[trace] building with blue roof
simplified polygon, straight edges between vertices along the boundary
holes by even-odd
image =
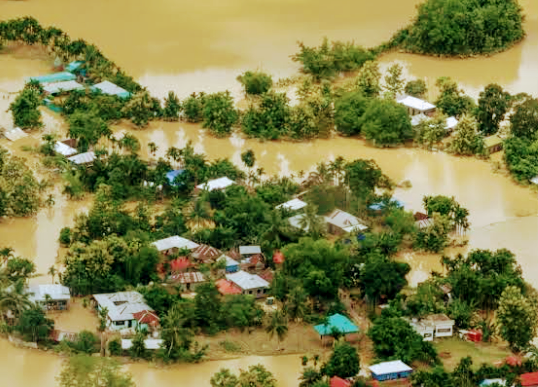
[[[106,80],[104,81],[93,86],[92,85],[92,90],[98,90],[100,91],[104,94],[117,96],[121,98],[129,98],[131,95],[131,93],[109,81]]]
[[[320,324],[313,327],[318,333],[321,337],[333,335],[335,333],[339,333],[344,335],[352,333],[358,333],[359,329],[356,325],[352,323],[350,319],[340,314],[334,314],[329,316],[326,324]]]
[[[382,201],[369,205],[368,209],[376,211],[380,211],[386,208],[387,204],[386,202]],[[391,198],[389,202],[390,203],[394,204],[397,208],[402,208],[406,205],[401,201],[395,198]]]
[[[166,173],[166,177],[170,185],[174,186],[178,186],[182,184],[176,182],[176,178],[185,172],[185,170],[181,169],[177,170],[173,170]]]
[[[68,81],[75,80],[76,76],[73,74],[69,72],[57,72],[59,73],[55,73],[41,76],[32,77],[28,78],[27,82],[28,81],[36,81],[40,83],[48,83]]]
[[[84,63],[83,61],[72,61],[72,62],[65,66],[65,70],[69,72],[74,73],[79,72],[79,70]]]

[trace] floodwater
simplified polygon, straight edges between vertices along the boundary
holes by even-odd
[[[160,98],[173,89],[182,99],[194,91],[214,92],[229,89],[237,97],[241,91],[235,77],[246,69],[263,69],[277,78],[294,75],[299,67],[288,57],[297,51],[296,40],[311,45],[318,44],[324,36],[337,40],[352,40],[368,47],[387,40],[395,31],[408,23],[419,0],[384,0],[376,2],[336,0],[331,2],[320,0],[270,0],[189,1],[95,0],[89,3],[78,0],[34,0],[30,1],[0,1],[1,19],[31,15],[46,25],[53,24],[65,30],[74,38],[83,38],[95,45]],[[160,146],[156,157],[163,155],[169,146],[183,147],[190,139],[198,152],[204,152],[212,159],[226,157],[240,165],[240,153],[246,149],[254,149],[258,163],[269,174],[287,175],[309,170],[320,161],[342,156],[348,159],[373,158],[395,182],[410,180],[413,186],[406,190],[397,190],[396,194],[411,209],[420,210],[422,195],[452,195],[471,212],[470,247],[489,248],[505,247],[516,253],[526,279],[538,288],[538,271],[534,264],[538,230],[538,198],[533,191],[516,185],[505,176],[493,173],[491,163],[413,149],[382,150],[369,147],[359,140],[335,138],[304,143],[280,142],[260,142],[235,136],[228,139],[215,139],[195,125],[176,123],[152,123],[149,129],[133,131],[141,139],[143,156],[148,157],[146,143],[153,142]],[[396,60],[404,65],[406,76],[426,78],[431,90],[438,76],[451,76],[474,97],[485,84],[496,82],[513,92],[537,93],[538,87],[538,1],[520,0],[527,14],[526,28],[528,35],[523,42],[510,50],[492,57],[461,60],[430,58],[392,52],[380,59],[384,66]],[[0,246],[11,246],[21,255],[34,259],[40,276],[33,281],[47,283],[51,279],[45,273],[56,260],[59,246],[57,240],[61,227],[72,225],[74,215],[89,208],[89,201],[70,202],[62,198],[59,187],[54,190],[56,202],[53,208],[43,208],[36,217],[1,221],[0,226]],[[223,367],[235,369],[261,362],[273,372],[282,386],[296,386],[300,367],[299,356],[251,357],[227,361],[175,366],[168,369],[153,368],[144,363],[128,366],[140,386],[158,385],[206,386],[211,375]],[[8,342],[0,340],[0,370],[5,384],[14,387],[32,385],[53,386],[62,359],[50,354],[14,348]],[[6,111],[14,93],[21,88],[26,77],[50,71],[50,64],[38,50],[25,49],[0,55],[0,126],[12,127],[10,116]],[[425,279],[431,270],[441,271],[438,254],[403,254],[402,258],[414,267],[408,278],[413,285]],[[56,318],[64,329],[94,326],[93,317],[76,305],[73,312]],[[20,145],[35,145],[42,134],[35,133],[29,138],[13,144],[0,139],[0,145],[23,157],[40,173],[36,158],[20,149]],[[64,130],[64,126],[54,114],[44,111],[45,128],[48,132]],[[133,130],[119,126],[117,130]]]

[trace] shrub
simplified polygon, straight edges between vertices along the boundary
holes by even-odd
[[[360,134],[363,122],[362,118],[369,105],[369,99],[364,96],[361,92],[352,92],[344,95],[335,102],[335,111],[334,115],[335,125],[338,132],[344,135],[349,136]]]
[[[407,82],[407,83],[404,90],[406,94],[419,98],[423,98],[426,95],[427,91],[427,86],[425,81],[421,79],[416,79],[418,80],[414,80]]]
[[[245,93],[253,95],[260,95],[267,92],[271,87],[273,82],[271,76],[265,73],[259,71],[255,72],[248,71],[237,77],[237,80],[244,86]]]
[[[121,339],[115,339],[113,340],[112,340],[108,343],[108,347],[109,351],[112,356],[120,356],[122,353]]]
[[[65,247],[69,245],[71,242],[71,230],[69,227],[65,227],[61,229],[59,239],[60,244],[61,244]]]
[[[194,123],[202,121],[203,117],[203,105],[205,97],[204,93],[198,94],[194,93],[187,98],[187,99],[183,101],[182,105],[182,109],[185,117],[188,122],[192,122]]]
[[[363,133],[366,139],[373,143],[375,146],[386,147],[396,145],[405,142],[413,137],[413,131],[409,116],[405,108],[401,105],[392,100],[387,99],[383,100],[372,100],[365,112],[362,119],[363,125]]]
[[[209,128],[212,133],[219,137],[222,137],[230,134],[232,130],[232,126],[238,121],[238,113],[235,109],[233,99],[228,91],[211,94],[205,97],[202,111],[203,119],[203,127]]]

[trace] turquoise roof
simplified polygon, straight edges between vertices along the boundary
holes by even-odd
[[[322,336],[331,335],[333,331],[337,331],[343,334],[354,333],[359,332],[359,328],[352,323],[350,319],[340,314],[335,314],[328,317],[328,324],[323,324],[317,325],[313,328]]]
[[[82,61],[74,61],[70,63],[65,67],[66,71],[72,72],[79,68],[84,62]]]
[[[65,81],[75,80],[76,76],[73,74],[69,72],[58,72],[60,73],[56,73],[40,76],[35,77],[31,77],[27,80],[29,81],[34,80],[39,82],[40,83],[49,83]]]

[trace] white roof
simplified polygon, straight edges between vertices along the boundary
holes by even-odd
[[[240,255],[248,255],[261,254],[261,247],[259,246],[240,246],[239,249]]]
[[[538,184],[538,176],[533,177],[530,181],[530,182],[534,184]]]
[[[145,349],[155,350],[160,348],[163,341],[162,339],[148,339],[144,340]],[[122,349],[127,350],[131,348],[132,344],[132,340],[130,339],[121,339]]]
[[[176,235],[176,236],[169,237],[164,239],[158,240],[152,243],[159,251],[163,251],[168,250],[174,248],[183,249],[187,249],[192,250],[199,246],[198,244],[185,238],[180,237]]]
[[[226,278],[234,283],[242,289],[247,290],[261,288],[265,288],[269,287],[269,283],[258,275],[254,275],[247,272],[241,270],[235,273],[226,274]]]
[[[121,95],[128,92],[126,90],[116,85],[109,81],[106,80],[102,82],[95,85],[93,87],[99,89],[102,93],[110,95]]]
[[[225,260],[226,267],[231,266],[235,266],[240,264],[235,260],[226,255],[224,255],[220,257],[219,260]]]
[[[226,177],[223,177],[218,179],[210,180],[206,183],[200,184],[196,188],[201,189],[211,191],[225,188],[235,183],[234,181]]]
[[[395,360],[397,361],[392,361],[380,363],[369,367],[370,371],[377,375],[383,375],[387,374],[405,372],[412,371],[412,368],[407,365],[399,360]]]
[[[9,140],[14,142],[20,139],[29,136],[20,128],[17,127],[10,130],[6,130],[3,135]]]
[[[367,228],[358,218],[344,211],[336,209],[329,215],[325,217],[326,222],[336,226],[342,229],[347,232],[351,232],[355,230],[363,230]]]
[[[428,111],[434,109],[435,109],[436,106],[428,102],[418,98],[410,96],[407,96],[403,98],[398,100],[397,102],[404,105],[405,106],[416,110],[423,111]]]
[[[77,150],[59,141],[55,143],[54,147],[54,151],[63,155],[67,157],[75,155],[77,152]]]
[[[91,151],[89,152],[81,153],[77,155],[69,157],[70,158],[67,159],[75,164],[81,165],[79,164],[85,164],[93,162],[96,158],[95,152]]]
[[[416,126],[429,118],[425,115],[421,113],[411,117],[411,122],[412,126]]]
[[[135,291],[129,291],[125,292],[92,295],[101,308],[105,306],[108,310],[108,316],[113,321],[124,321],[133,320],[134,318],[133,314],[139,312],[146,311],[150,311],[154,310],[146,304],[142,295]]]
[[[51,94],[55,94],[63,91],[66,92],[74,90],[84,89],[84,86],[77,82],[73,80],[58,82],[50,83],[44,83],[43,86],[44,91]]]
[[[32,285],[28,287],[28,293],[34,293],[29,295],[29,299],[33,302],[42,302],[46,301],[46,295],[50,296],[52,300],[70,300],[70,293],[69,288],[62,285],[56,284],[48,284],[46,285]]]
[[[301,220],[307,215],[303,214],[299,214],[289,218],[288,221],[293,227],[300,229],[304,231],[308,231],[309,227],[308,223],[305,227],[302,227],[301,224]]]
[[[280,208],[290,210],[290,211],[297,210],[301,209],[307,206],[307,203],[304,202],[299,199],[293,199],[289,201],[281,204],[275,207],[278,209]]]
[[[453,129],[457,126],[458,122],[458,121],[455,117],[451,116],[446,119],[446,126],[448,130],[452,130]]]

